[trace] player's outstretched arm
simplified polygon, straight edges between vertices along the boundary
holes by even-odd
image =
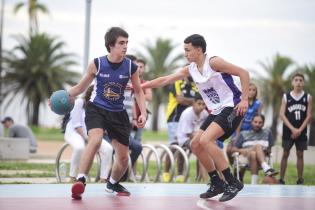
[[[188,76],[189,76],[188,66],[186,67],[185,67],[179,71],[175,73],[166,76],[160,77],[159,77],[150,81],[146,82],[143,85],[142,83],[142,88],[158,88],[163,87],[169,84],[171,84],[178,80],[183,79]]]

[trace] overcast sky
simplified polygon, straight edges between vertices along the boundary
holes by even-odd
[[[206,39],[208,46],[207,50],[209,54],[218,55],[231,62],[249,70],[261,70],[257,62],[261,61],[265,62],[277,53],[288,56],[301,65],[311,63],[315,64],[315,0],[197,0],[159,0],[155,1],[149,0],[92,0],[91,32],[90,47],[90,59],[106,53],[103,37],[107,29],[112,26],[122,26],[129,32],[129,53],[133,52],[148,41],[153,42],[158,37],[169,38],[179,46],[176,50],[183,53],[183,39],[189,35],[196,33],[202,34]],[[50,16],[39,15],[40,30],[59,37],[67,43],[67,51],[76,53],[81,61],[83,57],[85,9],[86,0],[38,0],[50,9]],[[28,17],[25,9],[16,15],[12,12],[14,4],[24,0],[6,0],[4,22],[4,33],[3,42],[4,48],[9,49],[14,45],[11,35],[18,34],[26,34],[28,29]],[[77,70],[82,72],[83,67],[78,65]]]

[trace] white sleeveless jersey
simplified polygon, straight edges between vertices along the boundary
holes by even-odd
[[[197,67],[197,64],[193,62],[189,66],[189,72],[195,83],[208,109],[211,110],[211,114],[217,115],[226,107],[234,107],[240,102],[241,92],[239,88],[236,85],[232,75],[225,73],[215,71],[210,67],[209,62],[210,56],[206,55],[205,61],[203,66],[202,73],[200,73]]]

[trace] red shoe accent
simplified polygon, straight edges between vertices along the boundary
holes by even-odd
[[[130,192],[119,192],[118,191],[117,196],[130,196]]]
[[[75,182],[72,186],[72,198],[75,199],[79,200],[82,199],[81,195],[84,191],[85,190],[85,186],[82,182],[78,181],[79,182]]]

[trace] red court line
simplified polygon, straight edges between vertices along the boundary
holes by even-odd
[[[217,201],[218,197],[211,200],[204,201],[194,197],[179,196],[177,197],[168,197],[164,196],[158,197],[133,196],[129,197],[107,196],[99,196],[97,197],[88,197],[84,198],[80,201],[67,198],[0,198],[0,210],[46,210],[51,209],[74,210],[178,210],[195,210],[206,209],[210,210],[214,209],[227,210],[239,210],[243,209],[264,210],[268,209],[301,210],[313,210],[315,205],[315,198],[281,197],[275,198],[247,197],[237,197],[230,201],[222,203]],[[198,201],[200,205],[201,200],[202,205],[196,206]]]

